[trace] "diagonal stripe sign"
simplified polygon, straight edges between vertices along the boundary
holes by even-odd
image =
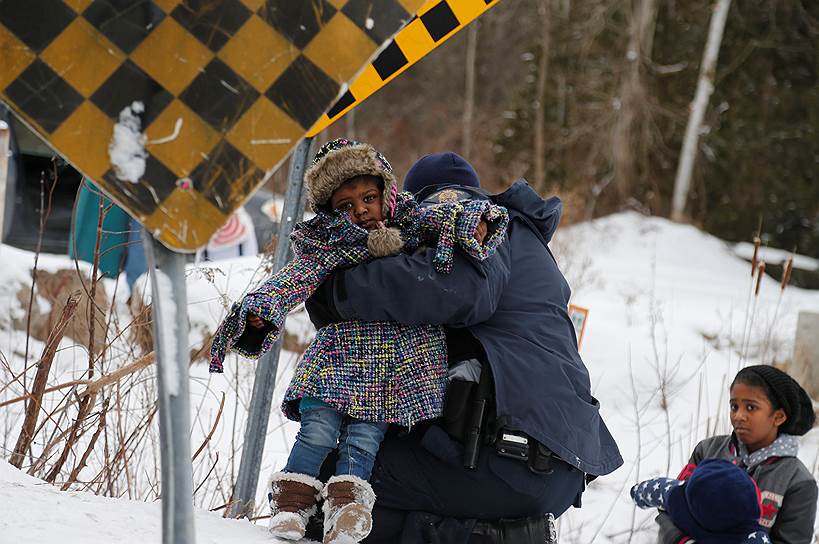
[[[162,244],[179,251],[192,251],[204,245],[233,212],[260,186],[337,98],[341,90],[424,4],[424,0],[0,0],[0,98],[81,173],[98,183],[110,197],[140,221]]]
[[[314,136],[336,121],[470,23],[501,0],[428,0],[417,12],[416,16],[397,34],[379,54],[375,61],[364,69],[335,103],[308,132],[307,136]]]

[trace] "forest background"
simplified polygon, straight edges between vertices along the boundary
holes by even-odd
[[[625,209],[668,217],[676,171],[712,13],[714,0],[505,0],[317,137],[321,141],[342,135],[370,142],[385,153],[401,178],[413,161],[426,153],[453,149],[471,160],[487,189],[500,190],[523,176],[542,194],[557,194],[565,200],[567,222],[589,219]],[[758,233],[765,244],[815,257],[819,253],[819,2],[809,0],[739,0],[731,3],[714,80],[715,87],[701,130],[686,214],[692,223],[724,239],[745,242]],[[270,184],[283,190],[286,172],[281,168]]]

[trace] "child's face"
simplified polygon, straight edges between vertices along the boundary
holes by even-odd
[[[736,383],[730,389],[730,420],[738,439],[742,441],[748,448],[752,452],[767,446],[774,442],[778,435],[778,428],[787,418],[782,408],[775,410],[762,387]]]
[[[333,211],[346,211],[349,215],[351,222],[368,230],[378,228],[379,222],[383,221],[383,196],[378,177],[367,175],[361,175],[348,180],[332,193],[330,204]]]

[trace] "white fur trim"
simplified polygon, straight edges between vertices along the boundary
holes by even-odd
[[[297,473],[292,473],[279,471],[272,474],[270,480],[270,487],[272,488],[278,481],[290,481],[299,482],[310,486],[316,489],[318,497],[324,486],[322,482],[315,478],[305,474]]]
[[[366,538],[372,527],[372,511],[375,500],[375,494],[370,484],[357,476],[349,475],[337,475],[330,478],[321,494],[325,500],[322,507],[324,515],[324,528],[325,534],[323,542],[327,544],[355,544]],[[332,484],[351,482],[354,502],[333,507],[328,497],[329,489]],[[342,529],[337,528],[337,523],[342,523],[346,526]],[[353,524],[349,525],[352,519]]]
[[[278,486],[279,482],[286,481],[298,482],[310,486],[316,491],[315,496],[316,501],[320,500],[323,484],[319,480],[308,475],[298,473],[276,472],[271,477],[269,488],[277,496],[279,492]],[[317,512],[317,503],[309,507],[292,514],[302,519],[306,528],[307,520]],[[278,511],[273,501],[270,502],[271,516],[270,526],[272,530],[274,519],[281,519],[280,516],[291,513]],[[291,516],[284,516],[289,518]]]
[[[369,251],[373,257],[384,257],[398,254],[403,246],[403,241],[401,233],[398,229],[390,227],[391,228],[381,228],[370,230],[368,234],[367,245]]]
[[[392,186],[397,186],[397,181],[393,173],[387,170],[376,156],[376,150],[371,145],[363,143],[340,148],[330,152],[317,163],[308,168],[304,175],[305,185],[308,191],[308,200],[313,211],[317,211],[329,201],[333,192],[344,182],[358,175],[372,175],[381,177],[384,182],[384,192],[383,196],[385,217],[389,207],[389,200]]]
[[[302,512],[279,512],[271,516],[268,529],[271,534],[277,538],[288,540],[299,540],[303,538],[306,527],[306,522],[316,511],[314,506],[309,516]],[[290,531],[283,530],[282,527],[292,526]]]
[[[322,498],[327,499],[327,490],[332,483],[339,482],[349,482],[353,483],[353,492],[357,503],[359,503],[371,509],[374,505],[375,501],[375,494],[370,484],[366,481],[354,475],[336,475],[329,479],[321,494]]]

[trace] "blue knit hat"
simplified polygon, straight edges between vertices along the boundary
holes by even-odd
[[[748,535],[761,529],[758,522],[761,514],[758,487],[747,473],[726,459],[706,459],[699,464],[690,477],[683,485],[675,486],[668,495],[666,506],[669,515],[676,526],[686,534],[701,544],[743,542]]]
[[[437,185],[456,185],[480,188],[480,182],[477,174],[472,166],[462,157],[455,152],[447,152],[430,154],[423,157],[413,164],[405,176],[403,190],[416,194],[428,186]]]

